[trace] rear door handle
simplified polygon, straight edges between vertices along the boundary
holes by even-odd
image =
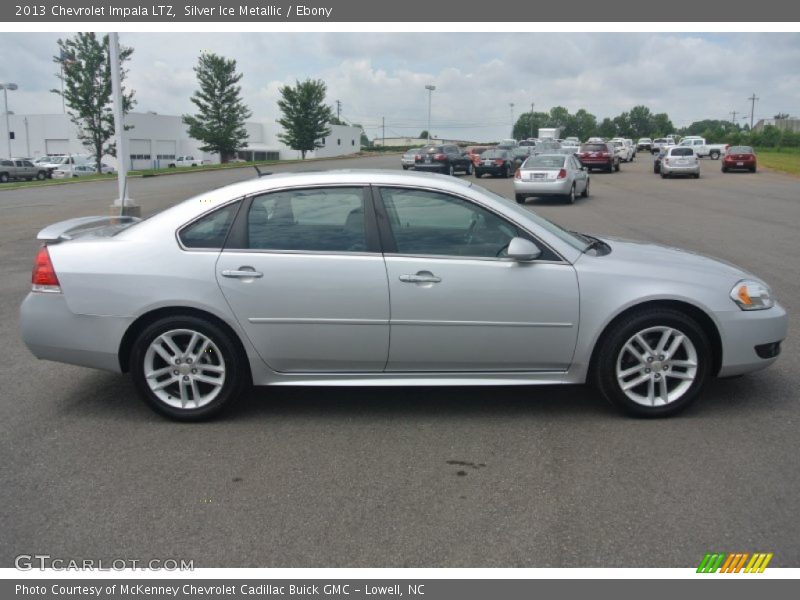
[[[425,274],[419,273],[414,275],[409,274],[401,275],[399,277],[399,281],[407,283],[438,283],[442,281],[442,279],[432,274]]]
[[[251,268],[246,268],[244,267],[238,270],[224,270],[221,272],[222,276],[229,278],[259,278],[263,277],[263,273],[258,272]]]

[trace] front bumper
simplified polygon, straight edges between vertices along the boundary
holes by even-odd
[[[779,354],[775,348],[765,350],[765,346],[781,342],[786,338],[788,327],[788,316],[784,308],[777,303],[772,308],[760,311],[743,311],[736,309],[722,313],[716,313],[722,345],[722,357],[721,366],[718,376],[723,377],[732,376],[759,370],[767,367],[777,360]]]
[[[132,318],[106,316],[78,315],[70,311],[63,294],[31,293],[24,300],[20,309],[20,324],[22,339],[34,356],[41,359],[112,371],[121,372],[118,355],[122,337],[133,320]]]
[[[536,181],[514,180],[514,188],[515,194],[536,196],[559,195],[567,195],[570,191],[573,183],[569,178],[549,181]]]

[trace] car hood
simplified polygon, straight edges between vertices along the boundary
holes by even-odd
[[[700,283],[713,279],[730,281],[731,285],[742,279],[750,279],[761,280],[743,269],[731,263],[694,252],[665,245],[628,240],[604,236],[602,240],[612,247],[612,253],[602,258],[610,258],[635,268],[646,269],[656,276],[660,273],[666,278],[680,280],[690,280]]]

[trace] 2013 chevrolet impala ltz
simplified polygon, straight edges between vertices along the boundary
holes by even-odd
[[[569,232],[509,200],[463,180],[439,175],[376,171],[330,171],[265,177],[210,191],[146,219],[91,217],[59,223],[41,230],[30,292],[21,307],[22,335],[29,349],[40,358],[131,374],[140,395],[158,412],[181,421],[207,418],[235,400],[250,385],[490,385],[594,383],[606,398],[636,416],[666,416],[691,404],[709,377],[737,375],[766,367],[776,360],[787,331],[787,316],[764,282],[735,266],[678,249]]]

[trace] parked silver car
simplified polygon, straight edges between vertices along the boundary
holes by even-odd
[[[414,167],[415,163],[415,157],[421,150],[421,148],[413,148],[406,151],[401,157],[401,165],[404,171]]]
[[[563,198],[570,204],[574,203],[578,193],[583,197],[589,197],[590,181],[588,169],[582,165],[573,154],[544,154],[529,157],[516,173],[514,179],[514,189],[516,201],[523,204],[528,196],[557,196]]]
[[[700,167],[698,159],[692,147],[684,146],[671,146],[666,149],[662,158],[661,158],[659,171],[662,178],[672,177],[674,175],[689,175],[695,178],[700,178]]]
[[[763,368],[775,361],[787,331],[787,316],[764,282],[733,265],[673,248],[569,232],[519,205],[465,180],[446,176],[386,171],[332,171],[274,175],[209,191],[144,220],[88,216],[48,226],[37,235],[44,244],[36,256],[31,291],[21,306],[21,333],[29,349],[40,358],[130,374],[139,393],[154,410],[179,420],[208,418],[240,396],[249,385],[365,386],[570,384],[592,381],[606,398],[634,414],[655,417],[674,413],[695,400],[708,377],[736,375]]]

